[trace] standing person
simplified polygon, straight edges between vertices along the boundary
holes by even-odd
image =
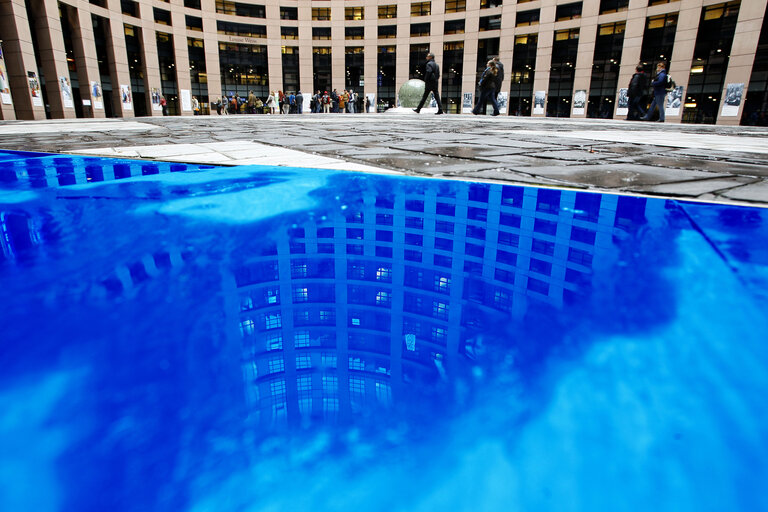
[[[290,92],[288,96],[289,112],[291,114],[293,114],[297,113],[296,100],[296,98],[293,92]]]
[[[425,91],[416,109],[413,110],[417,113],[420,113],[420,111],[427,99],[430,92],[432,92],[437,103],[438,112],[435,115],[440,115],[444,113],[442,107],[438,89],[438,83],[440,75],[439,65],[434,61],[434,54],[430,52],[427,55],[426,60],[427,58],[425,77]]]
[[[228,101],[226,97],[227,96],[223,96],[218,100],[221,104],[221,110],[223,115],[228,115]]]
[[[199,100],[195,97],[197,96],[192,96],[192,104],[193,114],[196,115],[200,115],[200,107]]]
[[[298,114],[303,114],[303,105],[304,99],[302,94],[300,90],[299,90],[296,95],[296,101],[298,112]]]
[[[341,113],[346,113],[346,109],[348,100],[348,94],[346,90],[343,90],[341,94],[339,96],[339,109]]]
[[[317,90],[316,94],[313,96],[314,102],[314,108],[313,112],[316,113],[320,113],[322,109],[322,94],[320,90]]]
[[[331,105],[332,101],[330,96],[328,92],[326,90],[325,92],[321,99],[323,107],[323,113],[330,113]]]
[[[168,115],[167,110],[167,102],[167,101],[164,96],[164,95],[160,97],[160,103],[163,117]]]
[[[645,73],[642,64],[637,64],[636,70],[631,79],[628,88],[628,99],[629,103],[627,120],[637,120],[646,115],[646,113],[642,103],[648,86],[647,77]]]
[[[266,104],[270,111],[268,112],[271,114],[275,114],[275,108],[274,91],[271,91],[267,97]]]
[[[666,66],[662,61],[657,65],[656,72],[656,76],[651,84],[653,91],[653,100],[647,112],[641,119],[649,122],[655,108],[658,108],[659,112],[659,118],[658,122],[665,122],[664,102],[665,103],[667,80]]]
[[[339,95],[337,90],[333,89],[330,95],[330,96],[332,103],[332,112],[334,113],[338,113],[339,109]]]
[[[504,82],[504,65],[500,61],[499,56],[493,57],[493,61],[495,65],[498,72],[496,79],[496,99],[498,104],[498,97],[501,91],[502,86]]]
[[[352,113],[356,113],[357,107],[358,95],[352,90],[349,91],[350,96],[349,105],[349,112]]]
[[[496,90],[498,71],[493,60],[488,60],[486,69],[484,70],[478,83],[480,91],[480,97],[472,112],[474,115],[478,115],[485,110],[486,102],[490,100],[493,108],[493,116],[499,116],[499,109],[496,97]]]
[[[257,99],[253,91],[251,90],[248,95],[247,100],[247,113],[250,114],[255,114],[256,112],[256,101]]]

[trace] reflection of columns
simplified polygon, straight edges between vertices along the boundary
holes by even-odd
[[[130,109],[126,109],[122,101],[122,96],[121,85],[131,85],[130,76],[125,39],[125,31],[123,23],[119,20],[111,20],[109,24],[109,31],[107,45],[107,54],[111,57],[109,60],[109,68],[112,84],[112,94],[113,110],[115,117],[126,117],[130,118],[135,116],[132,104]],[[117,0],[110,0],[111,8],[112,12],[120,12],[122,8],[117,5]]]
[[[39,76],[32,40],[32,36],[28,21],[26,8],[24,0],[0,0],[0,32],[3,38],[3,50],[15,111],[15,119],[45,119],[45,106],[33,106],[33,102],[27,74],[30,70]],[[8,106],[3,106],[3,118],[5,118]],[[13,118],[9,115],[8,119]]]
[[[740,123],[743,108],[754,62],[766,7],[767,0],[752,0],[748,2],[742,2],[739,8],[737,25],[731,47],[729,60],[724,82],[724,88],[721,94],[720,110],[717,114],[717,124],[736,125]],[[727,96],[727,87],[728,83],[743,83],[745,87],[742,96],[742,100],[738,108],[737,115],[722,117],[722,109]]]
[[[71,107],[65,107],[62,95],[62,87],[58,77],[64,77],[69,81],[69,71],[67,67],[66,55],[59,16],[58,3],[54,0],[38,0],[33,3],[33,8],[36,12],[35,24],[41,68],[45,78],[47,98],[49,105],[51,117],[56,118],[76,118],[73,102]]]
[[[145,74],[145,87],[149,89],[145,95],[149,100],[150,104],[148,105],[147,112],[153,116],[162,116],[162,110],[155,110],[151,104],[151,96],[152,89],[157,89],[162,94],[162,87],[157,45],[156,33],[152,28],[146,27],[141,27],[142,58]],[[165,99],[170,103],[170,98]]]
[[[91,81],[100,82],[100,77],[91,15],[86,9],[75,9],[67,6],[64,15],[69,16],[73,37],[73,47],[78,77],[80,97],[84,100],[90,99],[91,106],[83,109],[83,115],[87,117],[102,118],[106,116],[103,108],[96,110],[93,105],[95,99],[92,95]],[[98,101],[104,101],[102,96]]]

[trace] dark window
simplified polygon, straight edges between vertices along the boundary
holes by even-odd
[[[254,5],[234,2],[223,0],[216,0],[216,12],[222,14],[258,18],[265,18],[266,16],[265,5]]]
[[[533,9],[535,10],[522,11],[516,12],[516,20],[515,27],[534,25],[539,23],[540,17],[540,9]]]
[[[493,8],[498,7],[502,5],[502,0],[481,0],[480,3],[480,8],[483,9]]]
[[[281,27],[281,39],[298,39],[299,35],[298,27]]]
[[[629,0],[601,0],[600,5],[599,14],[604,14],[617,12],[627,10],[628,6]]]
[[[122,13],[130,16],[138,18],[140,17],[139,12],[139,3],[132,0],[121,0],[121,5]]]
[[[261,38],[266,38],[266,26],[260,25],[254,25],[217,21],[217,30],[219,34],[233,35],[242,37]]]
[[[188,15],[185,15],[186,28],[189,30],[199,31],[203,30],[202,18]]]
[[[201,8],[201,4],[200,0],[184,0],[184,6],[188,8],[196,9],[200,10]]]
[[[562,21],[574,19],[581,17],[582,9],[582,2],[559,5],[556,8],[556,21]]]
[[[397,25],[386,25],[384,26],[378,26],[378,39],[395,38],[397,35]]]
[[[410,35],[413,37],[427,36],[430,35],[430,23],[415,23],[410,25]],[[421,60],[424,61],[426,53],[421,55]],[[423,62],[420,63],[423,65]]]
[[[480,17],[479,24],[479,31],[498,30],[501,28],[501,15],[496,15],[492,16],[488,16]]]
[[[462,20],[453,20],[445,21],[444,26],[444,34],[450,35],[451,34],[459,34],[465,32],[465,20],[461,19]]]
[[[364,39],[364,27],[345,27],[345,39]]]
[[[298,11],[297,7],[280,7],[280,19],[285,20],[298,20]]]
[[[331,27],[312,27],[312,40],[331,40]]]
[[[157,23],[167,25],[172,25],[170,11],[168,11],[154,7],[153,6],[154,20]]]

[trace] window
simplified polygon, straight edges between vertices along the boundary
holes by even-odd
[[[462,12],[466,11],[466,0],[445,0],[445,12],[447,13]]]
[[[299,261],[291,261],[291,275],[292,279],[303,278],[307,278],[307,264],[303,262]]]
[[[311,368],[311,358],[309,354],[303,353],[296,356],[296,370]]]
[[[240,322],[240,326],[241,336],[246,336],[254,333],[255,327],[255,322],[251,319],[246,319]]]
[[[184,0],[184,6],[188,8],[196,9],[200,10],[201,9],[201,5],[200,0]]]
[[[386,291],[378,291],[376,294],[376,306],[389,306],[391,303],[391,296],[390,292]]]
[[[258,18],[266,18],[265,6],[261,5],[254,5],[222,0],[216,0],[216,12],[220,14],[234,15],[239,16]]]
[[[391,19],[396,18],[397,14],[397,5],[384,5],[382,6],[378,6],[378,19]]]
[[[599,14],[613,13],[622,11],[627,10],[628,6],[629,0],[601,0],[600,5]],[[650,1],[648,5],[652,5]]]
[[[293,290],[293,302],[297,303],[308,302],[308,288],[304,287],[295,287]]]
[[[349,40],[354,39],[360,40],[364,38],[364,27],[345,27],[345,39]]]
[[[397,25],[390,25],[386,26],[378,26],[378,39],[395,38],[397,34]]]
[[[483,9],[493,8],[498,7],[502,5],[502,0],[481,0],[480,3],[480,8]],[[517,2],[520,3],[522,2]]]
[[[331,21],[331,8],[312,8],[312,20],[319,21]]]
[[[430,35],[430,23],[418,23],[416,24],[411,24],[410,29],[410,33],[411,37],[415,37],[428,36]]]
[[[282,357],[277,358],[273,358],[268,361],[268,369],[270,374],[277,373],[285,371],[284,361]]]
[[[420,2],[416,3],[411,3],[411,17],[420,16],[426,16],[431,14],[431,2]]]
[[[434,290],[438,292],[445,293],[449,293],[451,280],[449,277],[441,275],[434,275]]]
[[[171,16],[170,12],[162,9],[154,8],[153,6],[154,22],[160,24],[167,25],[171,26]]]
[[[297,7],[280,7],[280,19],[285,20],[298,20],[298,11]]]
[[[432,306],[432,314],[435,318],[444,319],[448,319],[448,304],[441,302],[437,301],[433,301]]]
[[[556,21],[562,21],[580,18],[582,11],[582,2],[577,2],[568,4],[558,5],[556,9]]]
[[[311,376],[306,376],[297,377],[297,390],[300,395],[307,395],[311,394],[312,389],[311,382]]]
[[[533,10],[517,12],[516,16],[516,20],[515,27],[537,25],[540,19],[540,10],[538,9]]]
[[[202,18],[197,17],[193,16],[185,15],[185,21],[187,30],[199,31],[203,32]]]
[[[266,350],[268,351],[283,350],[283,339],[281,333],[271,333],[266,338]]]
[[[391,282],[391,277],[392,271],[390,267],[377,267],[376,279],[379,281],[386,282]]]
[[[325,374],[322,378],[323,389],[324,393],[330,394],[334,395],[338,393],[338,380],[337,376],[333,375],[329,375]]]
[[[260,25],[252,25],[246,24],[217,21],[217,30],[219,34],[234,35],[234,36],[254,38],[266,38],[266,26]]]
[[[309,331],[296,331],[294,335],[294,348],[304,348],[310,346],[310,335]]]
[[[121,0],[121,7],[122,13],[134,17],[139,18],[139,3],[132,0]]]
[[[312,40],[331,40],[331,27],[312,27]]]
[[[281,315],[278,311],[278,313],[270,313],[264,315],[265,325],[265,329],[269,330],[270,329],[275,329],[281,327]]]
[[[345,20],[364,20],[364,7],[345,7]]]
[[[281,39],[298,39],[298,27],[281,27]]]
[[[465,32],[465,20],[461,19],[462,20],[454,20],[446,21],[444,25],[444,34],[448,35],[455,34],[460,34]]]

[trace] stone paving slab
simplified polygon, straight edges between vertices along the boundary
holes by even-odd
[[[384,114],[258,115],[92,119],[41,121],[0,121],[0,148],[6,149],[85,154],[234,165],[247,162],[381,172],[534,184],[647,195],[661,195],[731,203],[768,205],[768,132],[765,128],[630,122],[621,120],[526,118],[508,116],[482,117],[459,115]]]

